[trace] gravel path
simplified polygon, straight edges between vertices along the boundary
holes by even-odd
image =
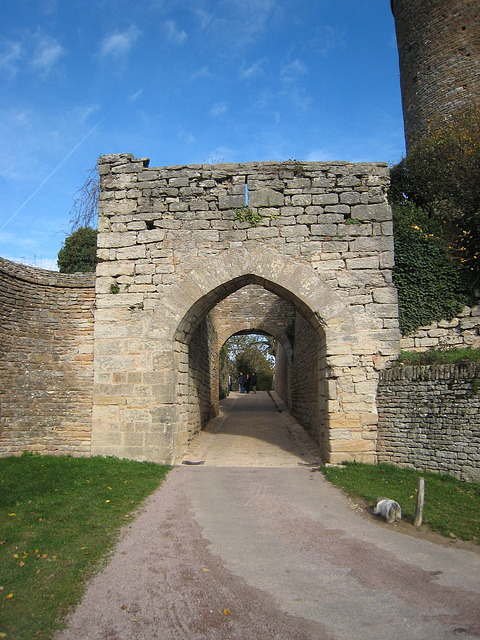
[[[278,407],[261,399],[230,398],[231,417],[236,416],[236,427],[223,414],[223,428],[228,432],[222,445],[213,441],[226,431],[211,429],[196,451],[207,455],[203,466],[181,466],[172,470],[163,485],[145,503],[140,515],[129,525],[105,569],[91,581],[80,605],[70,618],[67,629],[56,635],[56,640],[175,640],[179,639],[200,640],[334,640],[436,640],[480,638],[480,554],[450,545],[441,545],[400,533],[401,527],[377,524],[361,516],[338,490],[327,483],[321,474],[303,466],[310,455],[299,443],[295,468],[292,464],[292,436],[279,433]],[[284,467],[268,465],[268,446],[262,453],[263,466],[243,466],[261,442],[267,443],[267,427],[246,437],[238,457],[233,454],[241,432],[238,422],[242,415],[249,424],[252,418],[250,402],[265,407],[264,420],[271,424],[282,444],[271,440],[271,455],[286,462]],[[223,445],[231,466],[215,466],[212,461],[218,451]]]

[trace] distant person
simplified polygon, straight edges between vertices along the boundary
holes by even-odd
[[[228,391],[231,392],[232,390],[233,383],[233,379],[231,375],[228,375]]]
[[[245,381],[245,389],[246,393],[248,393],[250,392],[251,384],[251,379],[249,374],[247,374]]]
[[[250,377],[250,387],[252,392],[255,393],[256,393],[257,387],[257,377],[255,371]]]
[[[240,371],[239,379],[239,383],[240,393],[245,393],[245,383],[246,379],[243,373],[241,372]]]

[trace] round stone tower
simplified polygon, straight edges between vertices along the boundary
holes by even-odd
[[[432,117],[446,116],[457,107],[480,102],[480,0],[391,0],[391,6],[395,21],[399,58],[402,99],[407,153],[416,136],[425,132]]]

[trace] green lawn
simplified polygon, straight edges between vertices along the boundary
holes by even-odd
[[[454,349],[441,349],[433,347],[423,352],[407,351],[402,351],[397,360],[392,364],[414,365],[451,364],[466,364],[476,362],[480,362],[480,348],[469,347]]]
[[[423,521],[432,531],[436,531],[447,537],[455,536],[464,540],[480,543],[480,485],[462,482],[450,476],[416,471],[385,464],[369,465],[354,463],[348,463],[339,467],[322,467],[321,470],[329,481],[354,498],[363,498],[373,506],[379,497],[386,497],[396,500],[402,506],[402,518],[408,522],[413,523],[415,516],[417,488],[417,479],[420,475],[425,478],[425,501]]]
[[[130,521],[136,508],[144,498],[157,488],[167,473],[169,467],[112,458],[82,458],[29,455],[0,459],[0,637],[15,640],[47,639],[51,637],[69,608],[80,600],[86,579],[91,576],[116,540],[120,528]]]

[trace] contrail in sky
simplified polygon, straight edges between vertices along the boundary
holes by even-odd
[[[83,143],[102,123],[106,119],[104,118],[96,124],[71,150],[42,182],[37,188],[21,205],[5,223],[0,228],[0,233],[6,227],[42,188],[47,182],[62,166],[68,159]]]

